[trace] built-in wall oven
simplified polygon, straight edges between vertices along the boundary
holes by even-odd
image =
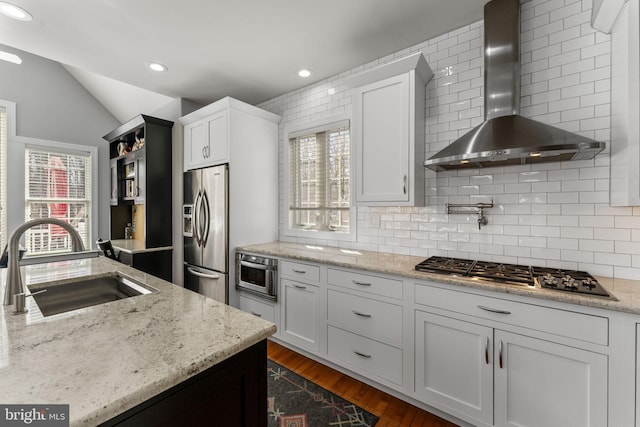
[[[277,275],[278,263],[276,259],[263,256],[240,252],[236,252],[236,289],[253,294],[260,297],[272,300],[277,300]]]

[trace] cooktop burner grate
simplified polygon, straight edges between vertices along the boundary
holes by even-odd
[[[511,264],[506,264],[489,262],[477,261],[469,272],[469,276],[473,276],[492,279],[494,280],[508,282],[515,282],[532,286],[535,284],[529,267]]]
[[[539,287],[555,290],[598,296],[611,297],[608,293],[596,279],[588,273],[583,271],[567,270],[546,267],[526,266],[511,264],[433,256],[416,265],[415,270],[439,274],[457,275],[510,284],[519,285],[535,286],[537,281]]]
[[[438,273],[451,274],[466,275],[475,262],[472,260],[471,260],[433,256],[416,265],[415,269],[421,271]]]
[[[603,296],[609,296],[608,292],[603,288],[593,276],[586,272],[582,271],[568,270],[540,267],[532,267],[532,273],[542,288],[555,289],[569,292],[573,292]]]

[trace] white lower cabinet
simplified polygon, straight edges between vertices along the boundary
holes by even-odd
[[[403,371],[403,353],[401,349],[337,328],[329,326],[327,338],[327,353],[331,358],[339,360],[344,365],[359,372],[364,372],[370,377],[391,382],[398,385],[402,385]]]
[[[483,425],[489,426],[493,424],[493,328],[479,325],[421,311],[415,311],[415,392],[425,402],[463,419],[476,421]]]
[[[495,425],[515,427],[596,427],[607,426],[608,372],[608,361],[605,355],[507,332],[496,330],[494,347],[495,373]]]
[[[241,293],[239,297],[239,308],[244,311],[252,314],[263,319],[277,324],[276,317],[275,304],[269,301],[249,296],[243,293]]]
[[[319,324],[320,320],[319,303],[319,287],[311,284],[293,281],[286,279],[281,279],[281,294],[282,298],[281,319],[281,335],[283,339],[306,350],[314,352],[319,349]]]
[[[640,427],[640,322],[634,326],[636,326],[636,332],[635,355],[635,400],[635,423],[636,427]]]
[[[599,427],[607,425],[608,371],[608,359],[605,355],[500,330],[427,312],[416,311],[416,372],[416,394],[426,403],[480,426],[539,427]]]

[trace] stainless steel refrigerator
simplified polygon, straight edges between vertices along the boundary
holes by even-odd
[[[184,179],[183,228],[184,250],[184,287],[224,303],[228,303],[228,165],[212,167],[185,172]]]

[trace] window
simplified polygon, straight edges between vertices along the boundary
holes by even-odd
[[[85,246],[89,248],[91,200],[91,154],[86,152],[54,151],[44,147],[26,147],[25,152],[25,220],[41,218],[57,218],[72,224],[79,232]],[[28,229],[25,234],[27,254],[38,255],[69,251],[71,247],[71,241],[67,232],[60,226],[45,224]]]
[[[306,230],[347,233],[351,232],[350,187],[350,133],[348,121],[341,121],[288,134],[290,172],[289,217],[291,230]]]

